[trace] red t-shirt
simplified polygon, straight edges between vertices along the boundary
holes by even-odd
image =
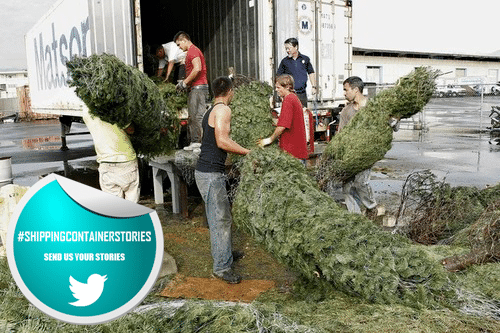
[[[308,157],[306,137],[303,111],[301,103],[296,95],[291,93],[284,97],[277,126],[281,126],[286,128],[281,135],[279,141],[279,147],[290,154],[299,159],[305,159]]]
[[[208,84],[206,73],[207,73],[205,59],[203,54],[200,49],[195,46],[196,45],[191,45],[188,49],[186,56],[185,63],[186,77],[189,76],[193,69],[193,65],[192,61],[196,58],[199,57],[201,61],[201,70],[198,74],[192,82],[191,80],[190,86],[192,87],[204,84]]]

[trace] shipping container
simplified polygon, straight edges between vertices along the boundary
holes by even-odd
[[[155,74],[157,65],[154,54],[157,47],[172,40],[176,32],[182,30],[189,34],[194,44],[202,50],[205,55],[209,82],[218,76],[230,74],[230,68],[236,73],[272,84],[281,59],[286,56],[283,42],[290,37],[296,37],[299,41],[299,51],[310,57],[316,72],[316,85],[320,88],[316,96],[311,94],[311,84],[308,84],[309,107],[317,116],[316,126],[321,123],[318,117],[328,117],[335,108],[344,103],[342,81],[351,74],[352,63],[352,6],[350,0],[310,1],[284,0],[193,0],[175,1],[159,0],[155,1],[127,0],[59,0],[26,35],[26,44],[31,101],[33,112],[61,115],[62,122],[67,124],[81,115],[83,104],[67,84],[68,75],[65,63],[70,57],[104,53],[114,54],[127,64],[134,66],[151,76]]]

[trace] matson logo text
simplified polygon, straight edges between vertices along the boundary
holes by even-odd
[[[84,57],[87,56],[87,36],[90,29],[88,17],[81,22],[80,26],[74,26],[68,31],[68,35],[62,33],[57,38],[55,22],[51,24],[51,35],[47,40],[47,44],[44,43],[44,37],[41,31],[38,37],[33,39],[33,45],[34,49],[36,70],[37,76],[38,90],[48,90],[67,86],[67,73],[66,62],[76,55]]]

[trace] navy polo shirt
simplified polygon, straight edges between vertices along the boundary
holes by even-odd
[[[295,84],[294,88],[296,93],[305,93],[309,73],[310,74],[315,72],[309,58],[301,53],[300,52],[296,60],[288,56],[283,58],[277,71],[278,76],[282,74],[287,74],[291,75],[294,79]]]

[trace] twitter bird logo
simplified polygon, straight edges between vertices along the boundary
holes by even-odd
[[[70,285],[69,287],[77,301],[69,304],[75,306],[84,307],[92,304],[98,300],[102,293],[104,287],[104,283],[107,279],[107,275],[103,276],[97,274],[93,274],[87,279],[87,283],[82,283],[76,280],[71,276],[69,277]]]

